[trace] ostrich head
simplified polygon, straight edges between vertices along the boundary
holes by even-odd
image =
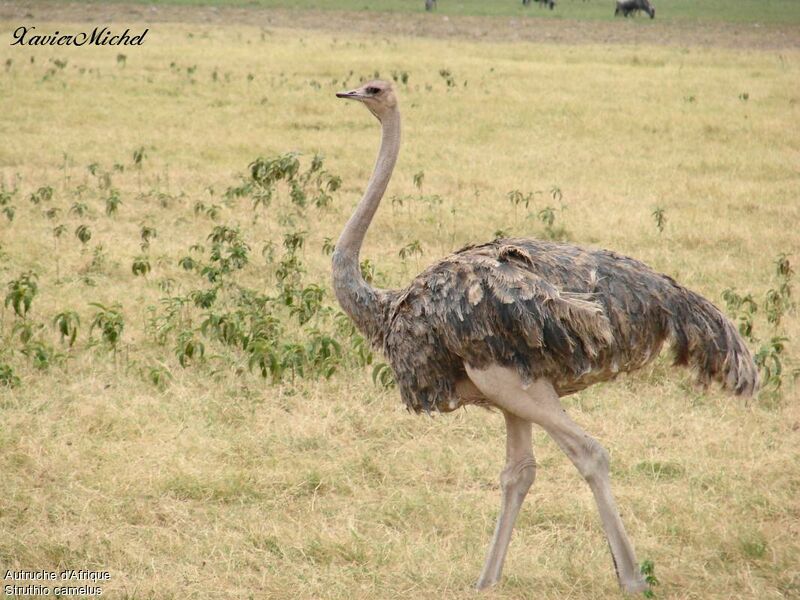
[[[380,120],[388,113],[396,110],[397,104],[397,100],[391,83],[383,80],[374,80],[365,83],[353,90],[340,92],[335,95],[340,98],[356,100],[361,102]]]

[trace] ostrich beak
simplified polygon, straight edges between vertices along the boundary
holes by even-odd
[[[358,90],[352,90],[350,91],[344,91],[336,93],[336,97],[341,98],[359,100],[363,99],[364,95]]]

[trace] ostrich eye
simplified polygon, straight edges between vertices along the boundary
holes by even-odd
[[[377,94],[381,91],[379,88],[375,87],[367,87],[365,91],[369,94],[373,95]]]

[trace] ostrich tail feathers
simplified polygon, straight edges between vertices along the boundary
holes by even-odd
[[[670,306],[669,332],[672,339],[672,346],[675,356],[674,365],[689,365],[697,371],[699,380],[703,385],[713,380],[719,382],[724,388],[737,395],[751,396],[758,390],[759,384],[758,370],[752,356],[743,339],[731,321],[724,316],[713,304],[697,294],[681,287],[679,293]]]

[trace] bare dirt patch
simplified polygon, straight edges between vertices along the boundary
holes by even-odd
[[[722,47],[726,48],[770,50],[800,48],[800,27],[793,25],[740,24],[717,22],[686,22],[617,20],[610,22],[526,18],[450,16],[400,13],[265,9],[246,7],[182,6],[130,4],[60,3],[32,1],[0,2],[0,20],[23,24],[33,21],[48,21],[106,23],[117,22],[231,24],[249,25],[270,28],[292,28],[370,34],[412,36],[474,40],[563,44],[606,44]]]

